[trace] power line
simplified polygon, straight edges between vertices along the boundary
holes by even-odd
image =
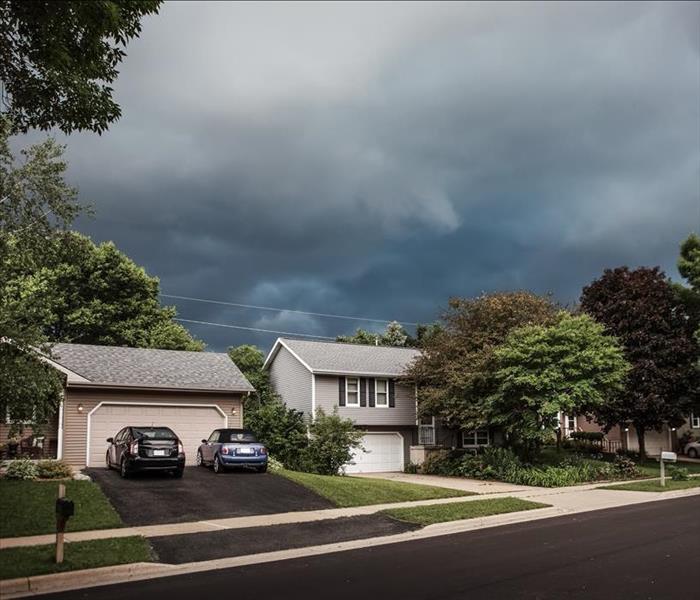
[[[367,318],[333,314],[312,312],[285,308],[278,308],[263,306],[243,304],[223,301],[181,296],[161,293],[161,297],[201,302],[229,306],[262,310],[294,313],[321,317],[360,321],[373,322],[386,324],[394,319],[383,319]],[[419,323],[402,321],[396,321],[402,324],[415,326]]]
[[[327,336],[299,333],[287,332],[257,328],[208,322],[181,318],[176,317],[174,320],[181,322],[196,324],[213,326],[259,332],[269,333],[299,337],[317,338],[321,339],[334,340],[336,338]]]

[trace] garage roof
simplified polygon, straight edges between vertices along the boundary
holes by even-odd
[[[382,375],[390,377],[399,377],[404,375],[405,369],[420,355],[420,351],[416,349],[395,347],[303,340],[284,338],[279,338],[268,356],[265,364],[268,368],[281,346],[288,350],[311,372],[321,374],[347,374]]]
[[[242,392],[255,391],[252,386],[226,353],[180,351],[79,344],[59,343],[53,346],[50,360],[87,380],[86,384],[125,387],[181,389],[211,391],[231,391]]]

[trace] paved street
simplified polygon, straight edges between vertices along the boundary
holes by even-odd
[[[624,507],[416,541],[286,561],[137,582],[44,596],[48,599],[135,600],[166,597],[172,600],[208,597],[224,597],[355,600],[362,598],[382,598],[458,600],[536,598],[540,600],[568,598],[625,599],[689,599],[697,588],[693,564],[697,564],[700,535],[700,497],[694,497]]]

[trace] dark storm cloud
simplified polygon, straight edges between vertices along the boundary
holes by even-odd
[[[581,287],[610,265],[661,264],[672,276],[679,241],[692,229],[700,229],[700,69],[697,4],[231,4],[172,4],[145,24],[142,38],[132,45],[116,90],[125,116],[108,134],[72,136],[68,141],[72,178],[96,208],[97,218],[80,226],[97,239],[111,239],[161,280],[164,292],[314,311],[419,321],[432,320],[449,296],[517,288],[554,293],[562,302],[575,302]],[[370,324],[177,301],[182,317],[330,336]],[[190,328],[215,348],[250,341],[268,345],[274,337],[194,325]]]

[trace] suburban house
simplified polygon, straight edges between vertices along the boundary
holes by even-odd
[[[106,440],[127,425],[162,425],[172,428],[183,442],[188,464],[195,464],[197,446],[216,428],[242,426],[243,398],[255,390],[226,353],[176,351],[77,344],[56,344],[46,361],[65,375],[64,395],[56,418],[45,426],[40,436],[33,436],[30,430],[24,430],[22,436],[29,454],[35,449],[42,449],[41,454],[62,458],[75,466],[105,467]],[[6,422],[0,425],[0,444],[7,444],[10,424]]]
[[[336,409],[341,416],[350,419],[365,432],[363,444],[367,452],[357,453],[352,464],[347,466],[347,472],[400,471],[409,460],[411,447],[419,443],[415,386],[404,379],[404,370],[419,355],[417,349],[278,338],[265,361],[264,368],[269,370],[272,387],[287,406],[303,413],[312,420],[319,408],[330,414]]]

